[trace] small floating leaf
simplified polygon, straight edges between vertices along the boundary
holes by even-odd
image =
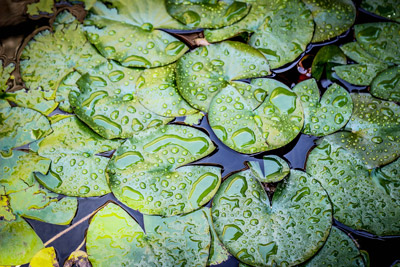
[[[397,0],[388,0],[384,1],[378,0],[364,0],[362,1],[361,2],[361,7],[367,11],[394,21],[400,22],[400,6]]]
[[[116,0],[106,5],[100,1],[96,2],[90,10],[85,22],[85,30],[89,40],[99,51],[104,57],[118,61],[122,66],[131,67],[149,68],[163,66],[172,63],[182,56],[189,49],[185,44],[166,32],[159,30],[160,28],[173,29],[183,29],[187,27],[172,18],[167,12],[164,1],[152,0],[148,0],[144,1],[140,0],[129,1],[125,0]]]
[[[45,117],[38,112],[31,109],[18,107],[0,109],[0,150],[6,151],[13,148],[25,145],[44,137],[51,132],[50,124],[46,117]]]
[[[47,247],[42,249],[37,253],[35,255],[30,262],[29,267],[59,267],[56,254],[54,247]]]
[[[240,1],[218,0],[218,1],[176,0],[168,0],[166,4],[169,14],[183,24],[188,26],[191,28],[219,28],[230,25],[240,20],[247,15],[250,9],[250,5]]]
[[[263,55],[255,49],[245,44],[231,41],[200,47],[186,54],[178,61],[177,68],[177,83],[179,91],[184,98],[195,108],[207,112],[214,97],[222,88],[232,84],[233,80],[243,79],[264,76],[270,74],[269,66],[267,61]]]
[[[349,29],[353,24],[355,20],[356,16],[356,9],[353,1],[349,0],[303,0],[303,1],[311,11],[315,21],[316,25],[314,36],[311,42],[320,42],[328,40],[333,38],[343,33]]]
[[[304,127],[302,131],[303,133],[316,136],[324,136],[335,132],[344,127],[349,120],[353,109],[353,102],[347,90],[335,83],[328,87],[321,100],[318,85],[314,79],[309,79],[297,84],[293,89],[293,90],[299,97],[304,110]]]
[[[400,102],[400,66],[394,66],[378,74],[371,83],[370,92],[373,96],[392,101]]]
[[[346,65],[347,61],[346,57],[342,51],[338,46],[334,45],[329,45],[327,46],[323,46],[317,53],[312,63],[311,71],[312,69],[312,75],[315,79],[320,80],[324,72],[326,72],[326,76],[329,80],[331,78],[332,68],[338,65]]]
[[[271,183],[278,182],[285,178],[290,172],[290,168],[288,164],[285,160],[278,156],[272,155],[268,155],[263,157],[264,170],[262,172],[260,164],[256,161],[252,161],[248,162],[250,169],[255,177],[261,182],[266,183]]]
[[[242,262],[254,266],[288,265],[290,266],[298,264],[310,258],[322,247],[329,234],[332,218],[331,205],[325,191],[312,177],[302,171],[292,170],[287,182],[280,183],[273,196],[271,204],[262,186],[249,169],[230,176],[221,186],[213,201],[212,212],[214,227],[222,243],[227,247],[228,251]]]
[[[104,195],[110,192],[105,175],[105,168],[109,159],[98,155],[99,153],[115,149],[119,146],[120,142],[107,140],[97,135],[75,117],[73,116],[58,121],[52,125],[54,132],[42,140],[39,144],[38,154],[52,160],[50,171],[47,175],[37,174],[36,176],[40,183],[48,189],[54,192],[70,196],[97,196]]]
[[[167,125],[155,129],[151,128],[135,135],[120,146],[114,154],[107,168],[110,187],[115,196],[126,205],[143,213],[169,216],[189,212],[198,208],[205,204],[213,197],[219,186],[221,169],[219,167],[195,165],[191,166],[183,166],[210,154],[215,148],[210,139],[203,133],[191,127],[174,125]]]

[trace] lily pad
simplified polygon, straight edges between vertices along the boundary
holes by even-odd
[[[0,109],[11,107],[11,106],[7,100],[1,99],[0,100]]]
[[[4,61],[0,60],[0,94],[4,93],[8,88],[9,87],[7,82],[8,82],[9,79],[12,78],[11,74],[15,69],[15,64],[11,63],[6,66],[3,66],[3,62]]]
[[[109,159],[98,155],[99,153],[115,149],[120,145],[120,141],[113,141],[104,139],[93,132],[75,117],[71,116],[56,122],[52,126],[54,132],[39,142],[39,147],[38,154],[52,160],[50,171],[47,175],[37,174],[36,177],[42,185],[51,191],[69,196],[79,196],[83,197],[104,195],[110,192],[104,172]]]
[[[361,7],[367,11],[394,21],[400,22],[400,8],[399,4],[397,0],[389,0],[385,1],[375,0],[363,0],[361,3]]]
[[[34,255],[44,247],[41,240],[27,222],[18,216],[17,219],[13,221],[0,220],[0,245],[2,249],[0,251],[0,265],[10,266],[26,264],[32,259]]]
[[[59,267],[56,254],[54,247],[47,247],[42,249],[37,253],[35,255],[30,262],[29,267]]]
[[[346,234],[337,228],[333,226],[326,242],[320,251],[310,260],[301,266],[308,266],[306,267],[317,266],[315,267],[322,266],[367,266],[364,262],[363,257],[357,246],[353,240]]]
[[[345,32],[352,26],[355,21],[356,15],[356,9],[354,4],[352,0],[303,0],[303,1],[311,11],[315,21],[316,27],[312,41],[313,42],[322,42],[333,38]]]
[[[176,117],[194,113],[197,111],[190,107],[182,98],[177,91],[175,84],[174,65],[142,71],[135,69],[131,69],[119,66],[114,61],[106,64],[98,66],[90,72],[84,75],[76,82],[78,89],[74,89],[69,95],[69,101],[78,117],[96,132],[107,139],[118,138],[125,138],[130,137],[136,133],[151,127],[156,127],[167,123]]]
[[[66,112],[71,113],[73,113],[73,109],[69,101],[69,93],[74,90],[76,91],[80,89],[76,86],[76,83],[82,75],[78,72],[76,71],[70,73],[64,77],[64,78],[60,83],[57,89],[55,99],[56,102],[59,103],[59,109]]]
[[[324,136],[335,132],[344,127],[351,117],[353,108],[353,102],[348,91],[339,85],[334,83],[335,84],[330,85],[320,100],[320,94],[317,82],[313,79],[309,79],[297,84],[292,90],[300,97],[304,112],[304,128],[302,129],[302,133],[316,136]]]
[[[118,61],[122,65],[128,67],[136,67],[147,68],[164,66],[175,61],[183,55],[188,49],[185,44],[166,32],[159,30],[163,28],[168,29],[185,29],[185,26],[174,19],[168,14],[164,1],[154,0],[135,0],[131,1],[125,0],[116,0],[111,2],[107,5],[99,1],[94,4],[85,20],[85,30],[90,41],[104,57]]]
[[[15,107],[0,109],[0,150],[6,151],[16,147],[22,146],[44,137],[52,132],[49,122],[46,117],[42,115],[38,112],[27,108]]]
[[[306,168],[307,172],[314,176],[321,184],[327,192],[334,208],[334,217],[339,221],[357,230],[364,230],[379,236],[388,235],[398,235],[400,232],[400,222],[398,219],[400,215],[400,198],[399,194],[400,182],[400,178],[398,171],[400,160],[380,168],[374,170],[370,173],[357,151],[352,150],[348,148],[346,143],[342,143],[340,139],[328,137],[323,138],[318,146],[311,151],[308,157]],[[347,139],[343,133],[338,133],[335,135],[341,135]]]
[[[167,9],[169,14],[181,23],[190,27],[191,28],[219,28],[230,25],[244,18],[249,12],[251,5],[247,4],[243,1],[221,0],[167,0],[166,3]]]
[[[329,45],[327,46],[323,46],[317,53],[312,63],[312,68],[311,66],[312,73],[312,77],[318,80],[320,80],[324,72],[325,72],[328,79],[332,80],[332,75],[333,67],[339,65],[343,65],[347,64],[347,59],[345,55],[339,47],[335,45]]]
[[[85,252],[80,250],[75,250],[77,251],[72,252],[68,258],[65,262],[63,267],[72,267],[76,266],[81,267],[90,267],[92,266],[89,261],[88,256],[89,255]]]
[[[30,40],[23,50],[21,56],[20,66],[21,76],[26,86],[30,89],[35,89],[40,88],[44,93],[44,98],[48,100],[54,100],[56,96],[56,91],[60,83],[66,75],[75,70],[82,73],[86,73],[90,69],[106,60],[99,55],[95,48],[88,42],[82,29],[82,25],[77,21],[75,17],[66,11],[62,11],[57,17],[53,25],[53,32],[46,30],[41,31]]]
[[[40,0],[34,3],[28,4],[26,8],[27,8],[26,13],[32,16],[37,16],[41,14],[41,13],[45,13],[50,14],[54,13],[54,0]]]
[[[323,245],[329,234],[332,217],[331,205],[325,191],[312,177],[301,171],[293,170],[286,182],[280,183],[273,196],[271,204],[263,187],[249,169],[228,177],[221,186],[213,201],[212,212],[214,227],[220,239],[227,248],[229,252],[241,261],[252,266],[262,266],[283,265],[292,266],[303,262],[315,254]]]
[[[278,182],[285,178],[290,172],[290,168],[288,164],[285,160],[278,156],[274,155],[268,155],[263,157],[264,170],[261,169],[259,162],[255,161],[250,161],[247,163],[254,176],[261,182],[266,183],[273,183]]]
[[[278,68],[296,59],[305,49],[307,45],[311,40],[314,32],[314,25],[312,15],[303,2],[299,0],[293,1],[255,1],[248,15],[240,21],[230,26],[215,30],[205,30],[205,38],[210,42],[215,42],[227,39],[243,33],[254,33],[249,40],[249,45],[253,46],[263,53],[269,61],[271,68]]]
[[[197,109],[207,112],[214,97],[221,89],[233,84],[234,80],[265,76],[270,74],[269,66],[267,61],[263,55],[255,49],[245,44],[231,41],[227,41],[221,43],[200,47],[186,54],[178,61],[177,68],[177,83],[179,91],[184,98],[188,101],[190,105]]]
[[[208,117],[210,125],[217,136],[224,144],[236,151],[243,153],[254,153],[271,150],[284,146],[294,139],[300,132],[303,126],[303,110],[300,102],[300,98],[284,84],[272,79],[254,79],[251,84],[253,93],[246,96],[232,86],[227,86],[216,95],[211,103]],[[255,101],[258,95],[268,95],[262,103]]]
[[[117,205],[110,203],[96,214],[91,221],[87,235],[87,250],[90,260],[94,267],[99,266],[123,266],[121,265],[157,266],[165,264],[172,266],[186,264],[189,266],[206,266],[208,255],[208,251],[210,244],[210,235],[207,220],[202,210],[200,210],[184,216],[176,216],[168,218],[164,218],[156,216],[144,216],[144,226],[146,233],[130,215]]]
[[[400,102],[400,66],[394,66],[378,74],[374,79],[371,84],[370,93],[376,97],[382,98],[382,99]]]
[[[392,22],[378,22],[374,23],[359,24],[354,27],[355,31],[355,36],[357,41],[363,49],[376,58],[381,60],[389,64],[400,64],[400,48],[398,44],[400,43],[400,24]]]
[[[116,197],[126,205],[143,213],[167,216],[190,212],[206,204],[215,194],[219,186],[221,178],[221,171],[220,167],[195,165],[184,166],[208,155],[216,148],[206,134],[194,128],[177,125],[168,125],[157,128],[152,128],[135,135],[120,146],[114,154],[107,168],[110,188]]]

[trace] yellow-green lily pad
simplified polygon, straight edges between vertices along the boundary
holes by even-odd
[[[32,259],[29,264],[29,267],[59,267],[59,265],[57,259],[56,251],[55,251],[54,247],[47,247],[42,249],[37,253],[35,255]]]
[[[0,60],[0,94],[3,94],[9,87],[7,81],[12,77],[11,74],[15,69],[15,64],[11,63],[10,62],[7,66],[3,66],[3,62],[4,61]]]

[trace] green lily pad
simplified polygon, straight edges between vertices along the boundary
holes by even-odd
[[[267,183],[273,183],[278,182],[285,178],[290,172],[290,168],[287,162],[283,159],[278,156],[272,155],[268,155],[263,157],[264,170],[261,169],[259,162],[255,161],[248,161],[248,165],[253,174],[260,182]]]
[[[400,64],[400,48],[398,44],[400,43],[400,24],[396,23],[388,22],[379,22],[373,23],[359,24],[355,26],[355,36],[357,41],[363,49],[376,58],[389,64]]]
[[[227,248],[229,252],[241,261],[252,266],[262,266],[283,265],[292,266],[305,261],[315,254],[323,245],[329,234],[332,222],[332,217],[331,205],[325,191],[312,177],[302,171],[292,170],[290,176],[286,182],[280,183],[273,196],[271,204],[263,187],[250,170],[245,170],[229,177],[221,186],[213,201],[212,212],[214,227],[220,239]]]
[[[83,75],[77,82],[77,88],[69,93],[69,101],[78,117],[96,132],[107,139],[118,138],[125,138],[130,137],[136,133],[149,128],[159,126],[167,123],[176,117],[194,113],[197,111],[190,107],[182,98],[177,91],[175,84],[174,65],[142,71],[135,69],[131,69],[119,66],[116,63],[112,62],[97,67],[90,72]]]
[[[303,1],[311,11],[315,21],[316,27],[312,42],[320,42],[328,40],[333,38],[345,32],[352,26],[355,21],[356,15],[356,9],[353,1],[349,0],[303,0]]]
[[[166,3],[168,13],[177,20],[183,24],[191,28],[219,28],[230,25],[244,18],[248,13],[251,6],[242,1],[220,0],[214,1],[216,0],[167,0]]]
[[[98,155],[99,153],[115,149],[120,145],[120,141],[113,141],[104,139],[96,134],[92,131],[75,117],[71,116],[56,122],[52,126],[54,132],[39,142],[39,147],[38,154],[52,160],[50,171],[47,175],[40,174],[36,174],[36,177],[41,184],[51,191],[69,196],[79,196],[84,197],[105,195],[110,192],[104,172],[109,159]]]
[[[0,251],[0,265],[12,266],[25,264],[29,262],[37,252],[41,250],[44,246],[41,240],[27,222],[18,216],[17,219],[13,221],[0,220],[0,245],[2,249]]]
[[[87,234],[87,251],[91,262],[94,267],[99,266],[123,266],[121,265],[158,266],[167,263],[171,266],[185,264],[189,266],[206,266],[208,255],[208,251],[210,244],[210,235],[207,220],[202,210],[200,210],[184,216],[177,216],[166,218],[155,216],[144,216],[144,226],[146,233],[130,215],[117,205],[111,203],[96,213],[91,222]]]
[[[168,13],[166,9],[165,3],[157,0],[150,0],[146,1],[138,0],[131,1],[125,0],[118,0],[108,3],[108,6],[100,2],[96,2],[90,10],[85,22],[85,30],[89,40],[98,50],[104,57],[118,61],[122,65],[128,67],[136,67],[147,68],[164,66],[175,61],[183,55],[188,49],[186,45],[171,35],[158,29],[164,28],[167,29],[184,29],[185,26],[172,18]]]
[[[311,66],[312,73],[312,77],[318,80],[320,80],[324,72],[326,72],[326,77],[332,80],[332,76],[333,67],[339,65],[343,65],[347,64],[347,59],[345,55],[339,47],[335,45],[329,45],[327,46],[323,46],[317,53],[312,63],[312,68]]]
[[[157,128],[152,128],[135,135],[120,146],[114,154],[107,168],[110,188],[116,197],[126,205],[143,213],[167,216],[190,212],[206,204],[214,195],[218,189],[221,178],[221,171],[220,167],[196,165],[184,166],[208,155],[216,148],[206,134],[194,128],[177,125],[167,125]]]
[[[44,98],[48,100],[54,100],[56,96],[56,92],[59,85],[66,75],[75,70],[82,73],[86,73],[90,69],[106,60],[99,55],[95,48],[88,42],[82,29],[82,25],[77,21],[75,17],[66,11],[62,11],[57,17],[53,25],[54,27],[53,32],[48,30],[40,31],[24,48],[21,55],[20,69],[22,78],[27,88],[32,89],[40,88],[44,93]]]
[[[353,102],[348,91],[339,85],[334,83],[328,87],[328,88],[321,98],[317,82],[313,79],[309,79],[297,84],[292,90],[300,97],[304,112],[304,128],[302,129],[302,133],[316,136],[324,136],[335,132],[344,127],[351,117],[353,108]]]
[[[217,234],[213,226],[211,211],[211,209],[207,207],[203,208],[204,213],[206,216],[210,227],[211,239],[211,243],[208,261],[206,266],[211,266],[220,264],[225,261],[228,260],[230,254],[229,253],[225,247],[219,239]]]
[[[265,76],[270,74],[269,66],[267,61],[263,55],[255,49],[245,44],[231,41],[228,41],[198,48],[186,54],[178,61],[177,68],[177,83],[179,91],[184,98],[195,108],[207,112],[214,97],[221,89],[233,84],[234,80]]]
[[[400,232],[400,222],[398,219],[400,215],[400,197],[399,193],[400,181],[398,171],[400,160],[378,169],[373,170],[371,174],[367,166],[356,152],[349,149],[346,143],[342,143],[340,139],[329,136],[323,139],[319,145],[310,152],[305,169],[318,180],[327,192],[334,208],[334,217],[341,222],[357,230],[364,230],[379,236],[386,235],[398,235]],[[345,133],[337,133],[334,135],[340,135],[347,141]]]
[[[69,101],[69,94],[70,92],[75,90],[76,91],[80,89],[76,86],[76,82],[80,79],[82,75],[78,72],[76,71],[70,73],[64,77],[64,78],[60,83],[57,89],[55,99],[56,102],[59,103],[59,109],[62,109],[61,110],[69,113],[73,113],[73,109]]]
[[[7,108],[11,107],[11,106],[7,100],[1,99],[0,100],[0,109]]]
[[[13,148],[25,145],[48,135],[51,131],[50,124],[46,117],[45,117],[38,112],[27,108],[15,107],[5,108],[0,110],[0,150],[6,151]]]
[[[37,16],[41,14],[41,13],[45,13],[50,14],[54,13],[54,0],[39,0],[39,1],[27,5],[27,8],[26,13],[32,16]]]
[[[54,247],[47,247],[42,249],[37,253],[35,255],[30,262],[29,267],[59,267],[56,254]]]
[[[300,98],[284,84],[272,79],[254,79],[251,84],[254,93],[247,96],[242,94],[232,86],[227,86],[216,95],[211,103],[208,117],[210,125],[217,136],[224,144],[236,151],[243,153],[254,153],[271,150],[284,146],[294,139],[300,132],[303,126],[303,110],[300,102]],[[257,99],[257,95],[267,95],[263,103],[249,100]],[[254,104],[258,102],[258,106]]]
[[[370,93],[376,97],[382,98],[382,99],[400,102],[400,66],[394,66],[378,74],[374,79],[371,84]]]
[[[310,260],[301,266],[308,266],[306,267],[317,266],[315,267],[322,266],[367,266],[364,262],[363,257],[357,246],[353,240],[345,233],[333,226],[326,242],[320,251]]]
[[[400,6],[397,0],[389,0],[385,1],[375,0],[363,0],[361,3],[361,7],[367,11],[394,21],[400,22]]]
[[[15,69],[15,64],[11,63],[6,66],[3,66],[3,62],[4,61],[0,60],[0,94],[4,93],[8,88],[8,84],[7,83],[10,78],[12,78],[11,74]]]

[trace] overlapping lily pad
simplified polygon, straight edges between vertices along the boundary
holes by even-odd
[[[91,221],[87,235],[87,250],[90,260],[94,267],[107,265],[108,266],[138,265],[141,266],[158,266],[164,264],[170,265],[205,266],[208,258],[208,252],[210,245],[210,232],[207,220],[202,210],[197,211],[183,216],[176,216],[168,218],[164,218],[156,216],[144,216],[144,226],[146,233],[130,215],[117,205],[110,203],[96,214]]]
[[[212,213],[215,230],[228,251],[242,262],[254,266],[286,265],[291,266],[305,261],[315,254],[323,245],[328,236],[331,225],[331,205],[325,191],[312,177],[301,171],[292,170],[288,180],[280,184],[274,194],[271,203],[263,187],[250,170],[245,170],[229,177],[221,186],[213,201]]]
[[[73,251],[65,262],[64,265],[64,267],[72,267],[76,266],[83,267],[90,267],[91,265],[88,258],[88,254],[85,252],[81,250],[75,250],[77,251]]]
[[[177,20],[183,24],[188,26],[191,28],[219,28],[230,25],[244,18],[248,13],[251,6],[243,1],[219,0],[167,0],[166,4],[168,12]]]
[[[59,267],[56,254],[54,247],[47,247],[42,249],[37,253],[35,255],[30,262],[29,267]]]
[[[377,75],[372,82],[370,89],[370,93],[375,96],[386,100],[390,100],[400,102],[400,66],[395,66],[390,68],[389,68]]]
[[[122,67],[113,62],[110,62],[99,66],[88,73],[84,74],[76,81],[77,87],[73,88],[69,96],[69,102],[77,116],[88,125],[96,132],[107,139],[131,137],[135,133],[139,132],[148,128],[159,126],[167,123],[177,116],[181,116],[193,114],[197,111],[189,106],[182,98],[177,91],[175,84],[175,66],[171,65],[167,66],[143,71]]]
[[[249,166],[252,173],[260,182],[267,183],[271,183],[278,182],[284,179],[290,172],[290,168],[287,162],[283,159],[278,156],[274,155],[268,155],[263,157],[263,163],[264,167],[263,171],[258,161],[252,161],[248,162],[248,166]]]
[[[11,74],[14,70],[15,69],[15,65],[12,63],[8,64],[7,66],[3,66],[3,62],[4,61],[0,60],[0,94],[4,93],[8,88],[8,84],[7,83],[10,78],[11,78]]]
[[[222,142],[232,149],[242,153],[254,153],[271,150],[284,146],[294,139],[300,132],[303,126],[303,110],[300,102],[300,98],[284,84],[272,79],[254,79],[249,86],[252,89],[246,94],[232,86],[228,86],[219,92],[212,101],[208,117],[210,125],[217,136]],[[260,96],[264,96],[261,98],[256,98]]]
[[[46,117],[45,117],[38,112],[27,108],[15,107],[10,107],[8,108],[4,108],[0,110],[0,150],[5,151],[17,147],[25,145],[48,135],[51,131],[50,124]]]
[[[349,120],[353,109],[353,102],[347,90],[335,83],[329,86],[321,98],[317,82],[313,79],[309,79],[297,84],[293,89],[293,90],[300,98],[302,106],[304,110],[304,127],[302,130],[303,133],[316,136],[324,136],[335,132],[344,127]]]
[[[40,88],[43,92],[45,100],[54,100],[56,96],[56,92],[59,85],[66,75],[75,70],[84,73],[95,66],[105,61],[105,59],[99,55],[95,48],[87,41],[81,25],[74,16],[66,11],[62,11],[57,17],[53,25],[53,32],[46,30],[40,31],[33,39],[29,41],[22,51],[20,65],[21,76],[26,86],[30,89],[35,89]]]
[[[92,131],[75,117],[71,116],[56,122],[52,125],[54,132],[39,142],[38,154],[52,160],[50,171],[47,175],[37,174],[36,176],[41,184],[50,190],[59,193],[70,196],[99,196],[110,192],[105,175],[105,169],[109,159],[98,155],[99,153],[114,150],[120,145],[120,141],[113,141],[104,139]]]
[[[166,32],[159,29],[186,29],[185,25],[180,23],[169,15],[166,9],[165,2],[156,0],[135,0],[131,1],[123,0],[117,0],[108,3],[109,5],[97,1],[90,10],[89,14],[85,21],[85,30],[90,41],[100,52],[104,57],[118,61],[124,66],[129,67],[139,67],[146,68],[163,66],[172,63],[182,56],[189,49],[185,44]]]
[[[381,168],[375,169],[370,172],[358,153],[360,152],[349,149],[347,144],[334,136],[328,136],[323,139],[317,147],[310,152],[307,162],[306,170],[318,180],[328,193],[334,208],[334,217],[341,222],[355,229],[367,231],[376,235],[400,235],[400,223],[398,219],[400,215],[400,197],[399,192],[400,182],[398,170],[400,162],[399,159],[392,163]],[[335,135],[341,135],[344,140],[352,140],[347,139],[345,133],[338,133]],[[364,153],[374,152],[374,150],[369,150]]]
[[[255,49],[245,44],[231,41],[228,41],[217,44],[213,44],[208,46],[200,47],[184,55],[177,63],[177,83],[179,91],[183,97],[187,100],[190,105],[197,109],[208,112],[209,106],[215,97],[221,89],[232,86],[236,80],[264,76],[270,74],[269,66],[267,61],[263,55]]]
[[[364,0],[362,1],[361,2],[361,7],[366,10],[377,15],[381,16],[394,21],[400,22],[400,6],[397,0],[388,0],[384,1],[376,0]]]
[[[135,135],[120,146],[113,156],[107,168],[110,187],[115,196],[126,205],[143,213],[169,216],[189,212],[198,208],[207,203],[214,195],[219,187],[221,176],[221,171],[220,167],[196,165],[184,166],[208,155],[216,148],[206,134],[191,127],[175,125],[167,125],[157,128],[149,129]]]
[[[341,34],[348,30],[353,24],[355,20],[356,16],[356,9],[354,4],[352,0],[303,0],[303,1],[311,11],[315,21],[316,27],[312,41],[313,42],[320,42],[328,40]]]
[[[326,46],[323,46],[317,53],[312,63],[311,72],[312,70],[312,77],[318,80],[321,78],[324,72],[326,73],[326,78],[332,80],[332,76],[333,68],[338,65],[343,65],[347,64],[347,59],[345,55],[339,47],[335,45],[330,45]]]
[[[307,45],[311,40],[314,32],[314,25],[311,13],[301,0],[289,1],[278,1],[253,1],[251,10],[248,15],[238,22],[230,26],[215,30],[206,30],[205,35],[206,39],[211,42],[215,42],[227,39],[242,33],[254,33],[249,40],[249,44],[263,53],[269,61],[271,68],[278,68],[296,59],[305,49]]]
[[[301,266],[308,266],[306,267],[317,266],[315,267],[322,266],[368,266],[364,261],[363,257],[352,238],[347,235],[336,227],[332,227],[328,238],[326,242],[322,248],[311,260]]]

